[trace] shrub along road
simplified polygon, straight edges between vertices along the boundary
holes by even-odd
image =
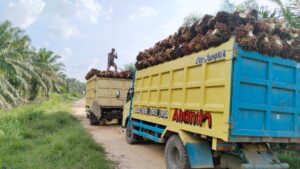
[[[164,160],[164,144],[156,144],[151,142],[132,145],[127,144],[125,137],[124,131],[121,127],[117,125],[112,123],[104,126],[90,126],[84,110],[85,103],[84,99],[76,102],[73,106],[73,115],[78,119],[79,119],[84,128],[91,134],[96,142],[104,146],[105,150],[108,154],[109,158],[114,161],[118,164],[118,168],[123,169],[165,169]]]
[[[50,100],[40,104],[29,105],[14,109],[8,112],[4,112],[0,110],[0,168],[13,169],[83,169],[107,169],[114,168],[114,163],[106,159],[106,155],[103,148],[94,142],[92,138],[87,134],[78,121],[70,114],[71,108],[71,101],[75,100],[65,95],[63,96],[53,95]]]

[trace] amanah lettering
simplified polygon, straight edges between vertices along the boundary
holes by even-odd
[[[202,127],[202,124],[207,121],[208,123],[208,127],[211,128],[212,126],[212,122],[211,113],[209,112],[205,112],[204,114],[203,110],[197,111],[198,112],[190,111],[184,111],[184,112],[179,109],[175,109],[174,113],[173,114],[172,121],[175,121],[179,123],[183,122],[187,124],[198,125],[201,127]]]

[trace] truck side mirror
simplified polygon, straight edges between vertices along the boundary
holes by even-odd
[[[117,90],[115,94],[116,99],[117,98],[120,98],[120,90]]]
[[[133,90],[134,89],[130,88],[127,93],[127,97],[126,102],[130,101],[133,95]]]

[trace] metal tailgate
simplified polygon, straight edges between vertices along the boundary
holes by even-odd
[[[230,140],[235,141],[244,136],[251,137],[270,137],[293,138],[300,138],[300,134],[299,130],[300,126],[300,77],[299,66],[297,62],[285,59],[274,57],[264,56],[260,54],[251,52],[246,52],[236,46],[237,54],[233,64],[232,93],[231,101],[230,130]]]

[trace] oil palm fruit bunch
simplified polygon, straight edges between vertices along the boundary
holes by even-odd
[[[85,77],[86,81],[87,80],[95,76],[99,77],[108,78],[116,78],[127,79],[131,79],[132,77],[132,72],[130,71],[112,72],[114,71],[100,71],[96,69],[91,69],[87,74]]]
[[[138,70],[153,66],[191,54],[199,51],[218,46],[227,41],[232,37],[235,37],[236,43],[245,50],[258,52],[266,55],[287,58],[300,61],[300,30],[287,27],[286,21],[271,19],[267,19],[259,20],[257,11],[253,10],[249,10],[242,13],[236,12],[232,13],[224,12],[218,12],[215,17],[211,15],[204,15],[202,19],[198,22],[189,27],[180,27],[177,32],[163,40],[158,42],[151,48],[139,53],[137,57],[136,67]]]
[[[88,80],[89,79],[96,74],[98,70],[94,69],[92,69],[86,74],[85,79]]]
[[[254,34],[253,32],[254,28],[251,24],[247,23],[249,24],[243,25],[241,26],[236,29],[234,34],[236,35],[236,41],[239,45],[240,46],[244,48],[245,50],[252,51],[254,50],[257,51],[257,38]]]

